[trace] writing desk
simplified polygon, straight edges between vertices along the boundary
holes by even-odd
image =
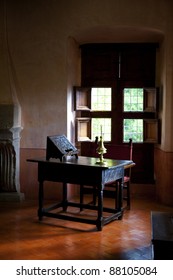
[[[58,159],[54,159],[46,160],[46,158],[34,159],[28,159],[29,162],[34,162],[38,164],[38,171],[39,193],[39,201],[38,216],[41,221],[43,216],[80,222],[83,223],[87,223],[96,225],[97,229],[101,232],[103,226],[113,220],[117,219],[121,219],[123,215],[122,200],[123,181],[124,173],[124,167],[127,166],[133,165],[133,161],[125,160],[118,160],[106,159],[106,164],[104,165],[97,164],[97,159],[92,157],[87,157],[79,156],[78,158],[74,157],[65,158],[61,161]],[[98,202],[97,206],[95,205],[72,202],[68,201],[67,196],[67,183],[81,185],[96,186],[96,189],[98,198]],[[44,181],[63,182],[63,197],[61,202],[51,206],[48,208],[43,208],[43,187]],[[109,208],[103,207],[103,193],[104,185],[107,183],[115,181],[115,180],[119,180],[116,198],[116,204],[115,208]],[[80,209],[87,209],[96,210],[96,219],[92,219],[80,217],[75,217],[67,213],[68,206],[72,207],[76,207]],[[58,208],[62,208],[63,211],[55,213],[52,211]],[[109,213],[109,216],[103,218],[103,212]]]

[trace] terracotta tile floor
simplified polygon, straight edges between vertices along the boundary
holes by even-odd
[[[106,225],[102,231],[97,231],[95,226],[91,225],[60,220],[44,217],[42,222],[39,222],[37,216],[37,201],[26,201],[18,203],[16,202],[11,203],[3,202],[0,203],[0,260],[33,260],[37,259],[42,260],[46,259],[49,260],[84,259],[97,260],[99,259],[112,260],[116,259],[121,260],[142,260],[151,259],[151,232],[150,217],[151,211],[173,211],[173,208],[166,207],[145,199],[134,199],[132,202],[132,207],[130,211],[125,211],[124,215],[122,220],[117,220]],[[109,199],[105,203],[111,204],[113,200]]]

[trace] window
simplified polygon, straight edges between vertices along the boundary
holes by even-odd
[[[99,136],[102,125],[104,140],[116,144],[121,144],[129,141],[129,138],[133,138],[133,142],[141,143],[147,141],[152,138],[154,142],[154,135],[148,137],[146,131],[150,131],[149,126],[152,127],[156,124],[156,121],[150,125],[150,120],[157,119],[157,109],[155,81],[155,72],[156,44],[149,44],[88,44],[80,46],[81,50],[81,81],[82,87],[76,87],[75,107],[76,112],[75,117],[77,122],[76,127],[76,137],[77,141],[94,141],[96,136]],[[158,132],[158,129],[153,130]]]
[[[133,88],[124,88],[123,91],[123,110],[124,114],[123,123],[123,142],[128,142],[130,137],[134,141],[132,142],[140,143],[148,141],[149,142],[150,137],[144,137],[149,134],[150,134],[150,129],[152,123],[153,125],[153,116],[155,116],[156,104],[156,89],[139,88],[135,88],[131,87]],[[155,114],[151,115],[151,120],[148,119],[148,115],[149,116],[147,112],[152,112]],[[154,128],[152,124],[153,131],[158,131],[158,128]],[[125,118],[127,113],[130,118]],[[157,122],[154,122],[156,126],[157,126]],[[157,138],[157,134],[155,134],[155,138]],[[153,136],[152,140],[153,138],[154,140],[154,134]],[[147,123],[146,121],[145,119],[147,119]]]
[[[124,88],[123,93],[123,108],[124,112],[142,112],[144,107],[144,89],[142,88]],[[123,142],[128,142],[130,138],[135,142],[143,142],[143,120],[141,119],[124,119],[123,122]]]
[[[81,112],[77,118],[77,141],[95,141],[96,137],[102,134],[104,141],[111,142],[113,141],[113,135],[112,131],[114,130],[115,134],[122,135],[122,143],[129,142],[129,138],[132,138],[133,142],[139,143],[146,142],[156,142],[157,140],[158,124],[156,120],[153,123],[153,115],[155,118],[156,102],[156,89],[152,88],[140,88],[130,87],[132,88],[125,87],[122,91],[122,120],[118,118],[116,120],[117,113],[113,105],[113,101],[118,103],[118,111],[121,107],[121,103],[115,98],[112,99],[112,88],[95,87],[91,88],[76,88],[76,91],[78,98],[76,98],[76,106],[78,112]],[[155,132],[155,136],[151,134],[151,127]]]
[[[112,139],[111,134],[112,136],[112,122],[111,118],[112,104],[112,87],[97,87],[89,88],[75,87],[75,99],[76,103],[75,106],[77,113],[77,119],[76,117],[77,122],[76,126],[77,130],[76,135],[77,141],[88,141],[90,140],[95,141],[95,138],[101,136],[101,132],[103,137],[104,141],[111,141]]]
[[[140,143],[138,142],[143,142],[143,120],[141,119],[124,119],[123,126],[123,142],[128,142],[130,138],[135,142]]]
[[[92,112],[99,111],[101,115],[103,111],[111,111],[112,105],[112,92],[111,88],[97,88],[95,87],[91,89],[91,108]],[[91,121],[91,140],[94,141],[94,139],[102,134],[104,141],[111,141],[111,119],[109,118],[95,118],[93,117]]]
[[[92,88],[91,91],[91,110],[96,111],[111,111],[111,88]]]
[[[106,141],[111,141],[111,118],[92,118],[92,123],[91,127],[92,135],[91,140],[93,140],[94,141],[97,136],[100,137],[98,136],[103,136],[103,140]]]
[[[143,111],[144,105],[144,92],[143,88],[125,88],[124,91],[124,110],[125,112],[132,111]]]

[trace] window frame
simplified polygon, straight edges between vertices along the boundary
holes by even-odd
[[[85,142],[88,137],[88,141],[94,141],[91,138],[91,122],[92,118],[111,118],[111,141],[104,141],[110,143],[128,143],[123,140],[123,127],[124,119],[144,119],[143,134],[143,142],[134,142],[137,143],[159,143],[159,121],[157,118],[157,106],[158,92],[158,88],[150,87],[149,88],[133,84],[129,86],[126,83],[120,87],[110,86],[105,86],[105,87],[111,87],[112,97],[112,105],[111,111],[91,111],[91,91],[92,87],[74,87],[75,98],[76,118],[76,142],[83,142],[78,140],[80,139],[78,130],[81,122],[87,123],[86,127],[85,138]],[[143,111],[124,111],[123,108],[124,101],[123,98],[124,94],[123,93],[124,88],[144,88],[144,107]],[[87,103],[80,107],[78,103],[81,98],[76,98],[76,93],[79,95],[80,90],[82,95],[85,91],[87,97],[84,97]],[[155,134],[150,137],[150,129],[151,125],[155,127]],[[151,98],[147,97],[149,92],[149,95],[155,95],[154,98],[152,97],[153,103],[151,107]],[[146,100],[149,100],[150,105],[149,107]],[[96,86],[99,88],[104,87],[102,86]]]

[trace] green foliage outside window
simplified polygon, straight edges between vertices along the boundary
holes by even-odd
[[[124,107],[123,108],[124,112],[138,112],[143,111],[144,103],[144,92],[143,88],[125,88],[123,93],[124,93],[123,99],[124,103]],[[123,140],[124,142],[128,142],[130,137],[131,139],[132,137],[133,142],[143,142],[143,120],[141,119],[124,119],[123,128]]]
[[[128,142],[130,138],[134,141],[132,142],[143,142],[143,120],[141,119],[124,119],[123,130],[123,140],[124,142]]]
[[[111,107],[112,103],[111,98],[111,88],[92,88],[91,97],[91,109],[94,111],[111,111]]]
[[[124,112],[129,111],[143,111],[143,106],[144,102],[143,101],[143,97],[144,93],[143,92],[143,88],[125,88],[124,91]]]

